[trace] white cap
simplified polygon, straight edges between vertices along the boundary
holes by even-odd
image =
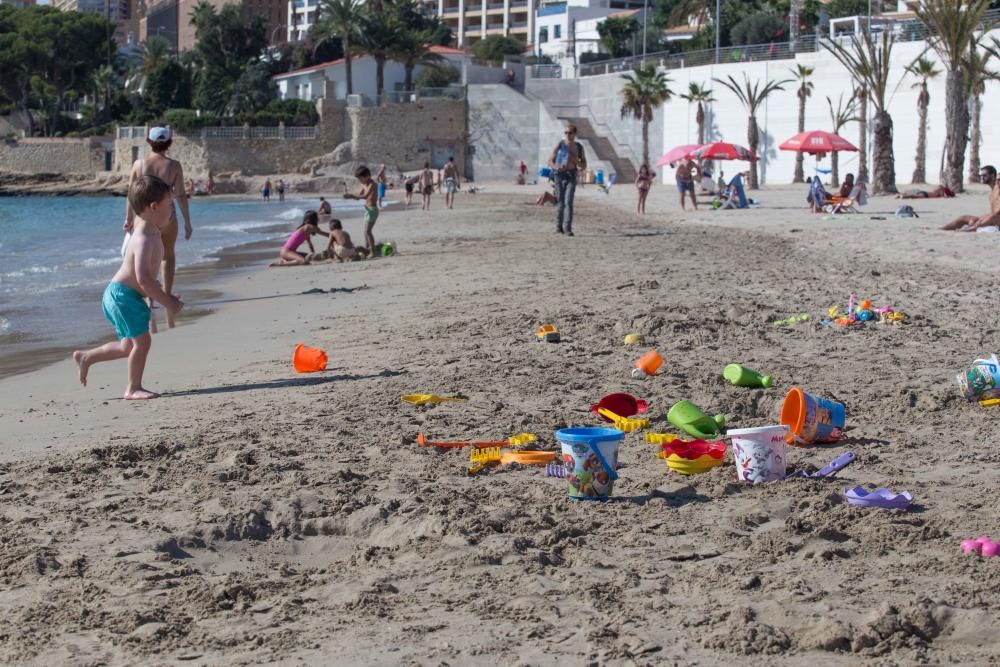
[[[164,142],[171,139],[171,132],[169,128],[157,126],[149,129],[148,140],[155,142]]]

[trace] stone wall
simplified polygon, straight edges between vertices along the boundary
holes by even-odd
[[[522,160],[526,163],[530,176],[537,173],[540,157],[540,124],[546,115],[545,110],[537,100],[527,98],[509,86],[502,84],[474,85],[468,87],[469,142],[471,158],[470,178],[480,181],[493,180],[512,181]]]
[[[0,171],[34,174],[43,173],[78,174],[92,174],[105,169],[105,149],[100,138],[77,139],[55,138],[21,138],[23,139],[0,140]]]
[[[466,100],[431,98],[408,104],[391,104],[380,107],[352,107],[347,110],[353,160],[374,164],[383,163],[397,166],[405,171],[418,170],[426,160],[434,167],[441,167],[449,156],[453,156],[461,173],[465,173],[465,157],[467,141]]]

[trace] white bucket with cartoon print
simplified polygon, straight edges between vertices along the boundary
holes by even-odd
[[[788,431],[785,425],[776,425],[763,427],[728,430],[725,437],[732,440],[734,460],[737,472],[737,476],[740,481],[754,484],[783,480],[786,474],[786,459],[785,454]]]

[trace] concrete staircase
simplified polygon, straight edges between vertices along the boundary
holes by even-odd
[[[626,183],[633,182],[637,176],[636,169],[630,160],[619,155],[610,141],[605,137],[596,133],[589,119],[581,117],[559,116],[560,120],[571,123],[577,127],[578,139],[588,142],[592,148],[596,158],[610,165],[616,174],[619,183]]]

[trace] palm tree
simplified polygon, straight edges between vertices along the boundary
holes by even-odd
[[[857,100],[857,94],[853,92],[845,104],[843,97],[843,93],[840,94],[836,108],[834,107],[831,97],[826,98],[828,103],[833,130],[834,134],[839,134],[844,125],[850,122],[859,120],[856,114],[858,109]],[[840,183],[839,174],[839,153],[835,151],[831,155],[831,187],[839,187]]]
[[[393,59],[404,65],[405,75],[404,90],[410,92],[413,88],[413,76],[416,65],[439,70],[445,59],[432,51],[433,46],[440,43],[449,32],[448,28],[441,19],[435,16],[424,16],[413,0],[403,0],[395,4],[394,9],[400,22],[400,33]]]
[[[748,76],[744,73],[742,84],[738,82],[730,75],[725,79],[715,79],[715,81],[730,90],[740,101],[748,113],[748,149],[756,156],[760,138],[756,115],[757,111],[764,103],[769,95],[778,90],[784,90],[784,85],[791,83],[793,79],[787,79],[779,81],[768,81],[762,85],[760,79],[752,84]],[[751,165],[750,176],[750,189],[759,189],[757,161],[753,161]]]
[[[688,93],[680,95],[681,98],[686,100],[690,103],[697,104],[696,119],[698,127],[698,144],[705,144],[705,105],[716,101],[712,94],[712,90],[701,84],[690,82]]]
[[[389,12],[385,11],[381,4],[371,2],[362,13],[359,24],[359,30],[357,36],[360,49],[372,57],[376,64],[376,94],[382,98],[384,91],[384,72],[385,62],[395,54],[397,46],[401,39],[402,32],[396,18]]]
[[[970,120],[966,94],[964,61],[970,44],[979,44],[987,31],[978,32],[985,13],[991,4],[991,0],[922,0],[916,10],[917,16],[927,29],[929,46],[936,51],[946,70],[945,114],[946,138],[945,146],[946,162],[941,177],[941,183],[956,192],[963,192],[963,172]]]
[[[141,62],[141,68],[143,73],[147,74],[158,68],[162,64],[171,58],[172,52],[172,47],[169,41],[165,38],[159,35],[149,36],[139,51]]]
[[[989,68],[989,61],[995,54],[989,49],[978,50],[974,42],[970,47],[965,63],[966,70],[965,91],[971,105],[969,160],[969,182],[976,183],[980,182],[980,149],[982,141],[981,124],[982,96],[985,92],[986,84],[990,81],[1000,80],[1000,73]]]
[[[103,65],[94,72],[93,77],[93,82],[95,90],[95,116],[103,117],[106,122],[110,121],[111,107],[111,90],[115,85],[117,81],[117,76],[115,71],[110,65]],[[103,113],[99,115],[96,112],[98,107],[97,102],[98,95],[103,96]]]
[[[806,101],[811,95],[815,85],[807,79],[814,73],[814,68],[805,66],[798,64],[794,70],[791,70],[795,80],[799,81],[799,86],[797,92],[797,96],[799,101],[798,132],[801,133],[805,131],[805,123]],[[803,183],[805,179],[803,166],[804,158],[804,153],[800,152],[796,154],[796,160],[793,183]]]
[[[872,186],[872,193],[896,193],[893,146],[893,121],[887,109],[891,60],[894,38],[885,32],[875,37],[869,32],[865,32],[860,39],[852,35],[850,48],[836,42],[824,41],[823,45],[865,89],[875,111],[874,150],[874,171]]]
[[[357,37],[361,21],[361,0],[320,0],[318,11],[320,18],[312,30],[317,37],[317,46],[327,38],[340,37],[345,65],[345,73],[348,95],[353,94],[352,65],[352,41]]]
[[[658,71],[654,64],[636,66],[633,74],[626,74],[620,77],[626,81],[622,91],[624,98],[620,112],[622,118],[631,117],[642,122],[643,155],[643,164],[650,165],[648,127],[653,118],[653,111],[672,98],[673,94],[669,87],[670,80],[664,72]]]
[[[913,184],[926,183],[926,156],[927,118],[930,98],[927,83],[941,74],[936,68],[934,62],[921,56],[907,68],[907,72],[920,80],[911,87],[919,90],[918,103],[918,111],[919,123],[915,162],[915,167],[912,180]]]
[[[858,103],[858,118],[859,128],[858,147],[859,151],[858,156],[859,160],[857,180],[867,182],[869,178],[868,161],[868,143],[869,95],[865,84],[854,79],[855,88],[853,92],[857,99]]]
[[[215,7],[207,0],[199,0],[189,13],[189,23],[197,27],[216,14]]]

